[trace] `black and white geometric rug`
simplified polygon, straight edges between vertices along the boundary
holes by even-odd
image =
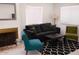
[[[54,41],[52,44],[51,41],[49,41],[44,43],[44,47],[42,51],[41,52],[42,55],[66,55],[70,53],[71,52],[76,51],[74,50],[79,49],[79,45],[78,42],[73,41],[65,39],[61,41]]]

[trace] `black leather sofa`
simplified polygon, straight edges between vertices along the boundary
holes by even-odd
[[[41,24],[29,25],[25,26],[25,29],[24,30],[29,38],[33,39],[34,38],[39,38],[42,42],[43,40],[41,39],[43,39],[45,35],[49,34],[53,34],[60,33],[60,28],[56,27],[56,25],[51,25],[51,23],[43,23],[45,24]]]

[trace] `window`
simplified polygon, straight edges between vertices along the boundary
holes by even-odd
[[[76,6],[69,6],[61,7],[61,18],[60,16],[61,23],[66,24],[79,25],[79,5],[74,5]]]

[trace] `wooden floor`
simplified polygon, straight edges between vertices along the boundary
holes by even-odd
[[[10,46],[6,47],[0,48],[0,55],[26,55],[26,52],[25,52],[23,44],[21,44],[17,46],[15,45]],[[36,51],[29,51],[28,55],[41,55],[41,53],[35,50]],[[79,55],[79,50],[77,50],[73,52],[67,55]]]
[[[15,46],[17,45],[7,46],[9,47],[4,47],[0,48],[0,55],[26,55],[26,50],[25,52],[24,47],[22,43],[21,45]],[[28,55],[41,55],[40,52],[36,51],[30,51],[29,50]]]

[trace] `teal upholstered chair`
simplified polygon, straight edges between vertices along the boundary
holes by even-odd
[[[43,48],[43,43],[38,39],[29,39],[24,31],[23,33],[22,31],[22,39],[24,42],[26,53],[27,55],[28,51],[33,50],[39,50]]]
[[[78,31],[77,33],[78,29],[77,26],[66,26],[66,35],[65,35],[67,39],[75,41],[79,40],[78,39]]]

